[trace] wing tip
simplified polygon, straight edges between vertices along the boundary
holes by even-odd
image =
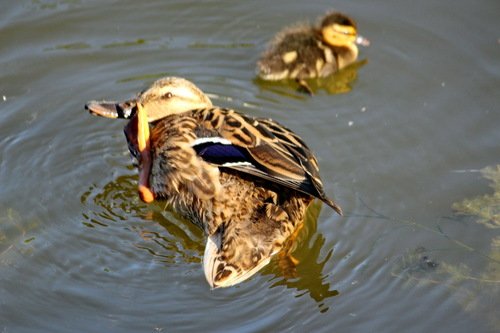
[[[327,198],[324,198],[323,201],[334,210],[339,214],[337,215],[343,216],[343,211],[341,207],[336,203],[332,200]]]

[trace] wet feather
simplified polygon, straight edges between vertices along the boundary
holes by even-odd
[[[203,229],[207,237],[207,242],[204,257],[204,270],[207,280],[212,287],[225,287],[244,281],[268,263],[271,257],[281,250],[286,241],[303,221],[306,208],[315,196],[340,213],[340,207],[325,195],[316,158],[301,138],[284,126],[270,119],[254,118],[232,110],[212,106],[207,97],[189,81],[178,78],[165,78],[154,83],[151,88],[139,95],[137,101],[147,110],[150,121],[150,132],[151,168],[149,172],[149,184],[156,199],[163,200],[184,217]],[[127,141],[132,154],[139,158],[135,128],[132,121],[125,128]],[[91,113],[116,118],[105,109],[117,110],[117,106],[91,104],[86,105]]]

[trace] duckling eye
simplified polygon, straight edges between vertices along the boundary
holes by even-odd
[[[353,27],[348,25],[344,25],[334,24],[333,27],[332,26],[334,32],[345,36],[356,36],[356,29]]]
[[[163,95],[163,96],[165,99],[169,99],[173,97],[173,94],[170,92],[168,92]]]

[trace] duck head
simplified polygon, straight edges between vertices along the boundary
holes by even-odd
[[[210,107],[212,104],[209,98],[196,86],[191,82],[185,79],[177,77],[167,77],[155,81],[149,88],[142,92],[135,98],[122,102],[94,101],[88,102],[84,107],[92,114],[108,118],[115,118],[130,119],[134,117],[138,109],[139,103],[146,112],[148,122],[151,123],[172,114],[180,113],[199,108]]]
[[[152,164],[150,148],[150,135],[149,124],[173,114],[181,113],[200,108],[208,107],[212,105],[211,101],[202,91],[189,81],[179,77],[167,77],[156,81],[146,90],[139,94],[136,98],[123,102],[90,101],[84,107],[92,114],[108,118],[117,118],[130,119],[124,130],[131,154],[137,159],[139,171],[139,195],[142,200],[147,203],[154,201],[155,195],[149,185],[149,177]]]
[[[334,47],[355,47],[355,44],[359,44],[364,46],[368,46],[370,42],[365,38],[357,34],[357,27],[355,21],[342,13],[334,12],[326,15],[321,22],[319,31],[324,41]]]

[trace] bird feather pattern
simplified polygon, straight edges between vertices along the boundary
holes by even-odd
[[[156,200],[162,200],[183,217],[197,225],[206,233],[207,241],[203,262],[206,279],[212,287],[227,287],[247,279],[269,262],[272,255],[280,251],[302,222],[308,205],[316,196],[341,214],[341,208],[325,195],[316,158],[301,138],[284,126],[270,119],[251,117],[233,110],[213,106],[207,96],[192,83],[182,78],[169,77],[158,80],[135,99],[122,103],[90,101],[85,107],[93,114],[110,118],[127,118],[130,122],[124,127],[129,149],[136,158],[142,175],[147,175],[149,187]],[[147,119],[140,123],[149,127],[149,156],[146,150],[139,154],[137,112],[139,104],[147,114]],[[145,155],[151,163],[148,171],[142,163]]]

